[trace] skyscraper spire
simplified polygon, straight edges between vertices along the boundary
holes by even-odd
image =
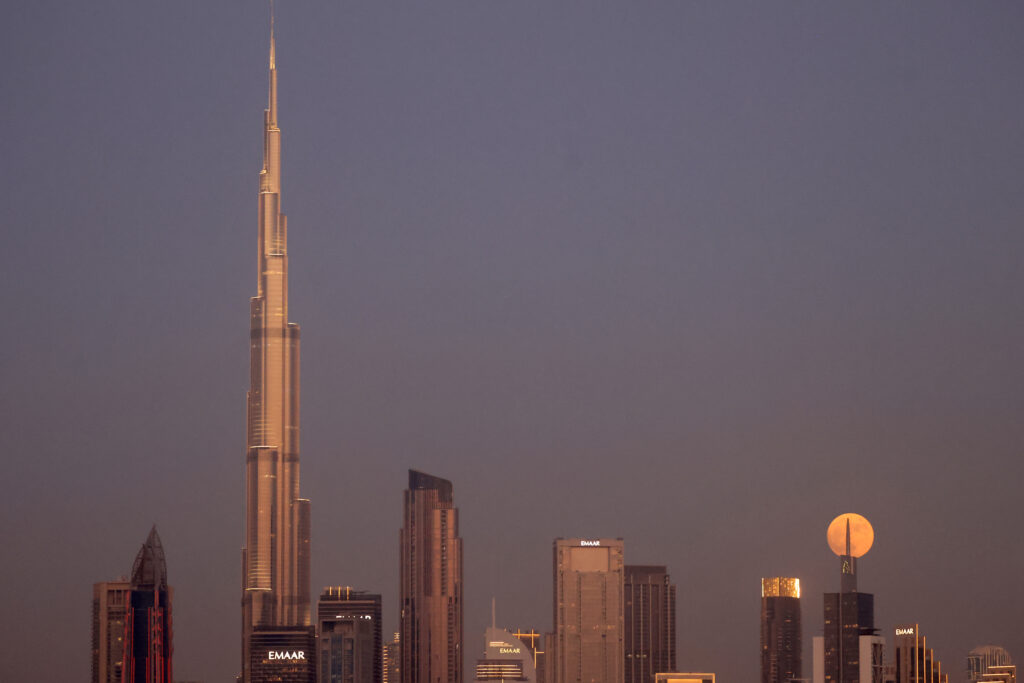
[[[242,595],[243,626],[242,681],[263,680],[266,667],[280,675],[280,662],[266,660],[272,647],[285,647],[285,638],[289,652],[312,653],[309,583],[310,506],[299,494],[299,326],[288,321],[288,277],[287,218],[281,211],[281,133],[277,119],[277,79],[273,8],[271,4],[268,106],[264,113],[263,140],[263,165],[259,175],[257,293],[250,301],[250,388],[247,395],[246,518]],[[313,666],[304,656],[295,666]]]

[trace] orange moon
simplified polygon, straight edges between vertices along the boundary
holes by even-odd
[[[851,513],[845,513],[836,517],[830,524],[827,531],[827,541],[832,551],[837,555],[846,555],[846,533],[847,519],[849,522],[851,555],[858,558],[867,553],[874,541],[874,531],[868,520],[859,514]]]

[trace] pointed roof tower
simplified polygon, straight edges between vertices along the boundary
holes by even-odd
[[[131,577],[131,586],[134,591],[141,588],[158,589],[167,587],[167,572],[164,551],[156,529],[154,525],[138,553],[134,562]]]

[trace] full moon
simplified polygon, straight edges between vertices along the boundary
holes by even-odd
[[[830,524],[827,531],[827,541],[832,551],[837,555],[846,555],[846,534],[847,520],[849,521],[850,537],[850,547],[851,555],[858,558],[866,554],[873,544],[874,536],[873,528],[866,518],[858,514],[852,513],[845,513],[836,517]]]

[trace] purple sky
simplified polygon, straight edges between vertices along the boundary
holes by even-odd
[[[804,581],[804,641],[821,632],[821,592],[838,588],[837,562],[825,544],[825,526],[839,512],[859,512],[874,523],[877,543],[861,564],[861,588],[876,595],[877,623],[891,643],[894,624],[916,620],[956,683],[970,647],[993,642],[1024,661],[1024,554],[1020,492],[1024,474],[1024,186],[1024,10],[1019,3],[684,2],[279,3],[277,29],[284,156],[283,207],[289,218],[292,319],[303,326],[303,494],[313,500],[313,590],[336,583],[384,593],[387,633],[397,626],[398,532],[407,467],[452,479],[465,542],[466,660],[478,656],[495,595],[499,624],[548,630],[551,623],[551,540],[556,536],[623,536],[628,563],[667,564],[678,587],[679,668],[717,671],[723,683],[750,683],[758,676],[759,577],[784,573]],[[0,680],[60,683],[89,677],[91,583],[126,574],[152,523],[159,525],[175,590],[176,677],[227,683],[238,669],[248,297],[256,292],[256,198],[266,86],[267,11],[260,2],[34,2],[6,6],[0,28],[0,121],[3,345],[0,360],[4,501],[0,509]]]

